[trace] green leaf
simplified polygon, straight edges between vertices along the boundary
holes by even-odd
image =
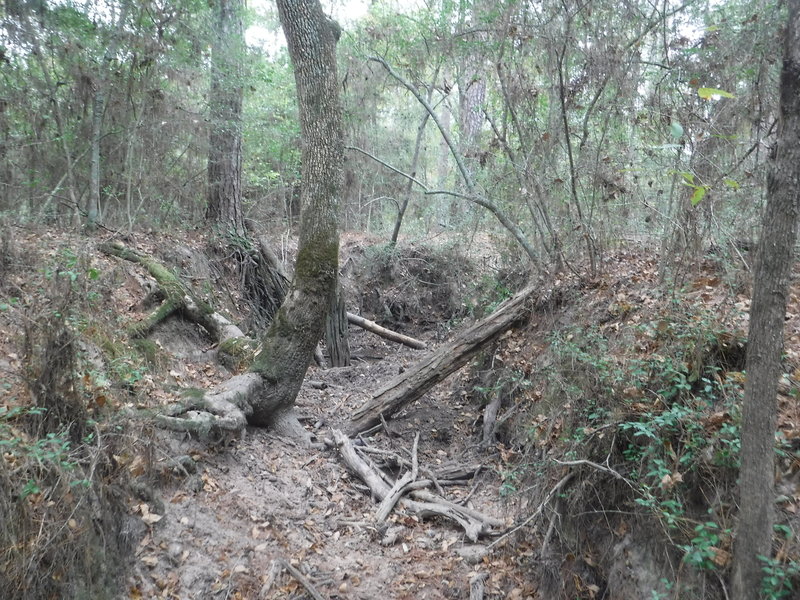
[[[740,185],[736,180],[728,178],[729,179],[724,179],[723,183],[734,190],[738,190],[741,186]]]
[[[88,276],[90,280],[94,280],[98,279],[100,274],[98,270],[95,268],[90,268],[88,271]]]
[[[670,126],[672,138],[679,139],[684,135],[684,130],[681,124],[677,121],[672,121]]]
[[[719,89],[715,88],[700,87],[697,91],[699,97],[706,100],[711,100],[715,96],[723,97],[728,98],[736,98],[732,93]]]
[[[704,186],[697,186],[691,198],[691,202],[692,206],[695,206],[701,202],[707,191],[707,188]]]

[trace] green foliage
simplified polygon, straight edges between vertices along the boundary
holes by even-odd
[[[800,577],[800,563],[794,561],[790,561],[785,563],[772,558],[761,556],[757,557],[764,565],[762,569],[765,575],[762,580],[761,591],[765,599],[770,600],[783,598],[794,597],[794,584]]]
[[[717,561],[717,555],[722,536],[730,537],[731,530],[729,529],[722,531],[717,523],[710,521],[697,524],[694,529],[694,536],[689,544],[678,546],[685,552],[684,561],[698,569],[708,570],[712,570],[720,566]]]
[[[587,456],[603,464],[616,455],[619,461],[615,469],[624,474],[634,492],[632,502],[646,510],[660,524],[688,565],[700,570],[715,570],[724,567],[728,556],[722,549],[730,538],[730,529],[708,518],[697,524],[695,500],[690,500],[689,491],[711,476],[718,486],[727,481],[732,484],[739,459],[740,404],[743,390],[740,368],[743,355],[738,339],[719,325],[718,316],[703,309],[690,308],[677,297],[674,310],[609,337],[599,328],[566,329],[551,336],[550,349],[557,358],[551,383],[559,388],[549,393],[567,395],[571,406],[578,409],[573,419],[574,429],[562,438],[569,443],[573,460]],[[602,457],[592,457],[600,441],[594,432],[612,426],[616,432],[612,449],[600,444]],[[560,381],[570,381],[568,390]]]
[[[696,91],[699,97],[705,100],[710,100],[716,97],[727,98],[735,98],[736,96],[729,92],[716,88],[701,87]]]

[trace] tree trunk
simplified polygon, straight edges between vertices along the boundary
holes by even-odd
[[[754,277],[746,367],[747,377],[742,417],[740,481],[740,518],[735,543],[732,599],[749,600],[759,597],[763,563],[758,557],[771,557],[774,492],[774,454],[777,402],[777,386],[781,368],[784,320],[798,219],[798,195],[800,191],[800,0],[790,0],[788,24],[785,33],[785,53],[780,83],[780,105],[781,121],[773,167],[768,179],[768,199]]]
[[[252,370],[263,377],[265,384],[263,392],[254,401],[250,424],[285,426],[296,429],[300,425],[291,416],[291,410],[324,327],[325,319],[337,282],[338,260],[338,204],[343,185],[343,135],[335,52],[340,30],[336,24],[325,17],[318,0],[278,0],[278,10],[295,73],[302,141],[302,176],[300,237],[295,273],[289,293],[262,341],[262,349],[256,355]]]
[[[90,176],[90,191],[87,209],[87,226],[90,230],[96,227],[99,215],[100,199],[100,144],[102,133],[102,119],[104,107],[104,96],[100,82],[96,81],[94,85],[92,106],[92,130]]]
[[[341,285],[337,285],[336,293],[332,296],[330,310],[326,322],[325,334],[326,340],[326,346],[329,355],[331,367],[341,367],[350,366],[350,352],[348,334],[348,314],[345,309],[344,294]]]
[[[245,236],[241,197],[242,148],[241,128],[243,92],[242,81],[242,63],[244,52],[244,43],[242,19],[243,0],[217,0],[214,4],[215,16],[215,41],[212,51],[210,106],[210,124],[208,162],[208,192],[206,218],[223,233]]]

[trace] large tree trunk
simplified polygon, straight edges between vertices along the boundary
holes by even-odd
[[[215,18],[215,41],[212,51],[210,105],[210,124],[208,162],[208,192],[206,218],[223,233],[244,236],[245,232],[242,212],[241,193],[242,143],[241,132],[243,88],[242,83],[242,63],[244,52],[244,43],[242,19],[243,0],[216,0],[214,4]]]
[[[754,277],[746,367],[747,377],[742,417],[740,481],[740,520],[736,534],[732,599],[749,600],[759,597],[763,563],[758,557],[771,557],[774,492],[774,457],[777,393],[783,343],[783,328],[798,218],[800,186],[800,0],[790,0],[788,22],[785,34],[785,53],[780,85],[780,101],[781,121],[773,168],[768,180],[768,199]]]
[[[300,241],[294,277],[287,297],[262,341],[262,349],[256,355],[252,370],[262,376],[265,384],[263,392],[254,400],[249,422],[256,425],[299,426],[290,416],[295,399],[324,328],[325,319],[337,282],[338,258],[338,203],[342,188],[343,142],[341,107],[339,101],[335,51],[340,29],[337,25],[325,17],[318,0],[278,0],[279,15],[295,72],[302,140],[302,176]]]

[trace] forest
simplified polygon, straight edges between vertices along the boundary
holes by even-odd
[[[800,597],[800,274],[795,260],[800,202],[800,0],[91,0],[2,0],[0,35],[0,597],[11,599],[256,599],[769,600]]]

